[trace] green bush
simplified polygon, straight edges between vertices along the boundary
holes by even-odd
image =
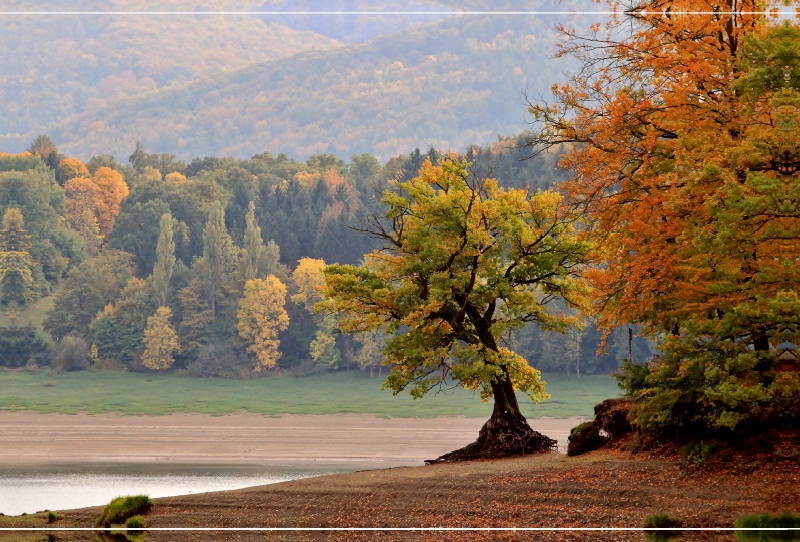
[[[644,525],[645,529],[666,529],[678,527],[682,524],[681,520],[662,513],[649,516],[645,518]],[[645,532],[645,539],[650,542],[665,542],[680,535],[677,531],[664,530],[664,531]]]
[[[130,518],[139,514],[145,514],[151,510],[153,506],[152,500],[146,495],[137,495],[135,496],[118,497],[114,499],[106,506],[101,515],[96,522],[96,526],[103,527],[108,527],[114,524],[120,524],[125,522]]]
[[[125,523],[125,526],[130,529],[139,528],[144,528],[146,525],[144,517],[140,515],[130,517]]]
[[[627,358],[621,361],[619,371],[611,374],[617,380],[619,388],[627,395],[631,396],[636,395],[637,392],[647,387],[646,378],[651,369],[646,365],[635,364],[631,359]]]
[[[736,520],[734,527],[738,529],[758,529],[749,531],[739,530],[735,531],[736,539],[745,542],[795,541],[800,539],[800,517],[789,513],[785,513],[776,516],[772,516],[768,514],[759,514],[743,515]],[[785,531],[776,531],[758,530],[761,529],[773,529],[777,528],[790,529]]]
[[[48,519],[48,523],[53,523],[59,519],[61,519],[60,515],[52,511],[48,511],[47,515]]]
[[[717,445],[715,441],[706,444],[702,441],[689,443],[679,448],[679,454],[687,461],[696,465],[701,465],[707,462],[709,458],[717,449]]]
[[[125,527],[128,528],[127,535],[130,537],[135,537],[144,533],[144,531],[139,529],[144,529],[146,526],[145,518],[140,515],[136,515],[127,519],[125,523]]]

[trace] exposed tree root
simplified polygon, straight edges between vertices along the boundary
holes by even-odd
[[[426,464],[445,463],[483,459],[495,459],[522,455],[557,451],[557,441],[531,429],[524,418],[520,421],[494,417],[489,419],[481,429],[477,440],[467,446],[443,455],[436,459],[424,461]]]

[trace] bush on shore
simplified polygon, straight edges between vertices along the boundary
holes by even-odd
[[[135,495],[115,498],[105,507],[102,513],[96,522],[96,526],[101,527],[109,527],[113,524],[120,524],[137,515],[149,513],[153,506],[153,501],[146,495]]]

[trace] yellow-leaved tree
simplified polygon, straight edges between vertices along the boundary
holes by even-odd
[[[315,313],[314,305],[322,300],[321,291],[325,285],[324,269],[326,264],[322,259],[303,258],[298,261],[298,265],[294,271],[292,276],[300,291],[291,297],[292,301],[300,305],[304,305],[309,312]],[[321,363],[331,368],[337,368],[340,358],[340,354],[337,348],[334,333],[337,323],[336,319],[329,315],[317,323],[317,331],[314,339],[310,344],[310,355],[315,363]]]
[[[169,321],[172,315],[171,309],[163,306],[157,309],[156,314],[148,318],[147,325],[144,334],[145,351],[142,355],[142,364],[149,369],[161,370],[170,368],[174,361],[173,355],[180,352],[180,346],[178,336]]]
[[[86,165],[77,158],[65,158],[59,164],[65,179],[86,178],[90,177],[90,173]]]
[[[276,277],[271,275],[263,279],[248,280],[245,284],[243,297],[239,304],[237,328],[240,336],[250,343],[248,350],[255,355],[257,362],[255,370],[260,371],[265,368],[274,368],[281,354],[278,350],[280,342],[277,337],[279,332],[288,328],[289,318],[285,310],[286,286]]]

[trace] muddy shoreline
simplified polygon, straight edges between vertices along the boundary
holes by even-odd
[[[246,413],[218,416],[198,414],[175,414],[163,416],[139,416],[37,413],[28,411],[14,412],[0,412],[0,466],[8,465],[95,462],[151,463],[224,463],[228,464],[319,461],[334,462],[359,461],[382,461],[418,464],[473,441],[485,419],[461,417],[417,418],[381,418],[358,414],[266,416]],[[564,446],[570,429],[585,420],[581,418],[539,418],[530,420],[533,428],[558,440]]]
[[[745,513],[796,511],[800,500],[800,466],[795,462],[774,463],[757,466],[720,465],[698,468],[671,458],[635,456],[609,451],[573,458],[551,453],[503,460],[411,467],[333,475],[232,491],[156,499],[154,509],[146,516],[149,527],[188,527],[365,528],[470,527],[533,528],[642,527],[646,516],[664,512],[681,520],[684,527],[732,527],[736,518]],[[427,541],[522,540],[643,541],[642,532],[553,531],[509,532],[453,532],[343,531],[237,532],[212,530],[199,533],[158,531],[148,532],[147,542],[293,540],[423,540]],[[58,540],[81,541],[98,540],[94,533],[68,531],[68,527],[90,527],[101,511],[100,507],[62,511],[63,518],[50,525],[43,514],[0,518],[0,526],[41,525],[60,529],[53,533]],[[692,532],[685,534],[682,540],[735,540],[732,532]]]

